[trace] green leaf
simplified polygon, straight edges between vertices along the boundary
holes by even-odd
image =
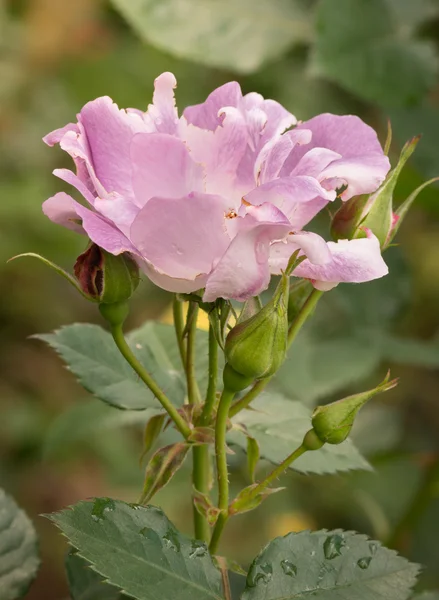
[[[92,440],[100,433],[131,425],[145,425],[150,418],[162,413],[161,408],[150,408],[140,411],[127,411],[118,409],[94,399],[76,404],[63,411],[52,423],[45,438],[43,452],[45,458],[59,458],[71,451],[71,446],[88,440]]]
[[[77,554],[75,550],[71,550],[67,555],[65,564],[69,589],[72,600],[124,600],[127,596],[122,595],[120,591],[104,582],[102,577],[92,569],[88,563]]]
[[[138,377],[131,367],[120,354],[110,334],[99,326],[87,324],[74,324],[60,329],[51,334],[38,335],[37,338],[46,342],[59,353],[73,373],[77,376],[81,384],[89,391],[105,402],[122,409],[139,410],[159,406],[154,396]],[[172,369],[170,364],[163,360],[160,364],[150,347],[147,339],[142,339],[142,343],[138,341],[140,337],[137,333],[129,338],[130,344],[137,357],[176,404],[182,404],[184,397],[184,386],[180,374]]]
[[[18,507],[12,498],[6,495],[4,491],[0,489],[0,594],[1,600],[14,600],[25,595],[38,570],[39,564],[36,533],[32,523],[25,513]]]
[[[77,548],[79,555],[90,563],[93,569],[110,583],[138,600],[168,600],[176,597],[180,600],[223,600],[220,573],[215,567],[204,543],[190,539],[180,534],[160,509],[152,506],[143,507],[105,498],[98,498],[93,501],[81,502],[70,508],[49,516],[64,533],[73,547]]]
[[[436,64],[434,49],[428,42],[414,40],[411,34],[416,26],[431,15],[433,6],[431,0],[421,0],[414,6],[412,0],[322,0],[318,7],[317,36],[315,52],[315,68],[321,73],[362,98],[388,106],[404,106],[411,105],[423,97],[435,82]]]
[[[413,596],[412,600],[439,600],[439,591],[426,591],[424,592]]]
[[[313,533],[308,532],[294,533],[272,540],[255,559],[249,570],[246,587],[241,600],[298,600],[312,597],[321,600],[406,600],[409,596],[419,570],[418,565],[410,563],[392,550],[382,547],[379,542],[371,541],[364,535],[338,530],[329,532],[324,530]]]
[[[189,444],[183,442],[179,442],[159,449],[154,453],[147,466],[145,476],[144,485],[140,502],[143,504],[149,502],[158,491],[168,484],[177,471],[182,465],[190,448]]]
[[[264,393],[253,401],[252,406],[253,410],[244,410],[233,419],[234,423],[239,423],[245,426],[249,434],[257,440],[260,448],[261,457],[266,459],[275,464],[282,462],[294,449],[301,445],[305,433],[311,429],[311,411],[299,402],[291,401],[279,394],[271,393]],[[370,469],[368,462],[363,458],[349,439],[338,445],[324,445],[320,450],[304,453],[290,468],[301,472],[322,474],[353,469]],[[237,445],[246,451],[247,447],[247,440],[245,434],[238,430],[231,430],[228,435],[229,443]]]
[[[260,0],[256,3],[250,0],[112,0],[114,5],[137,32],[150,43],[177,56],[212,66],[225,68],[244,73],[255,71],[264,63],[282,55],[293,45],[310,39],[312,31],[310,16],[311,9],[307,0]]]
[[[295,398],[311,406],[317,400],[324,398],[366,377],[379,366],[381,358],[379,350],[373,339],[367,342],[354,332],[351,337],[341,336],[330,339],[324,339],[306,334],[301,334],[290,349],[286,360],[275,377],[272,386],[287,396]]]

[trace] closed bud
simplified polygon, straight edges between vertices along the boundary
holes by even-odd
[[[128,253],[124,253],[117,256],[107,252],[95,244],[91,244],[89,248],[78,257],[74,267],[74,273],[81,289],[89,299],[100,303],[111,304],[123,302],[129,299],[136,289],[139,283],[139,273],[138,266]]]
[[[366,237],[366,231],[371,230],[378,239],[382,250],[388,247],[396,232],[395,225],[399,219],[393,208],[393,198],[394,190],[403,167],[417,146],[420,135],[407,142],[403,148],[397,165],[389,174],[379,189],[370,196],[364,195],[351,198],[336,212],[332,221],[331,230],[332,236],[335,240],[344,239],[352,239]]]
[[[373,389],[362,393],[350,396],[325,406],[317,407],[314,411],[312,417],[312,424],[314,432],[321,442],[332,444],[340,444],[347,438],[352,428],[356,416],[360,409],[373,397],[378,394],[389,390],[396,387],[398,379],[390,380],[390,371],[383,382]]]
[[[225,347],[225,355],[229,365],[233,370],[242,375],[254,379],[269,377],[276,372],[284,360],[287,346],[288,324],[287,310],[288,306],[288,279],[287,275],[283,275],[271,300],[258,312],[251,317],[239,323],[232,329],[227,337]]]

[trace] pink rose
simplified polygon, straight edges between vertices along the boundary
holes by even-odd
[[[322,114],[302,124],[279,104],[254,93],[243,96],[238,82],[231,82],[215,90],[203,104],[189,107],[178,117],[173,91],[177,82],[171,73],[164,73],[156,79],[153,101],[146,112],[132,109],[121,110],[106,96],[85,104],[78,117],[78,122],[50,133],[44,141],[51,146],[57,143],[73,157],[77,173],[64,169],[55,169],[54,174],[76,187],[90,206],[86,207],[61,191],[43,204],[44,213],[53,221],[87,235],[95,243],[110,253],[130,252],[150,279],[160,287],[175,292],[189,292],[205,288],[204,299],[211,302],[219,297],[243,300],[267,288],[271,276],[284,269],[292,253],[298,249],[308,257],[293,274],[310,279],[318,289],[329,289],[341,282],[362,282],[381,277],[388,272],[375,237],[371,231],[365,239],[325,243],[321,236],[301,230],[318,212],[336,197],[336,189],[345,186],[344,200],[358,194],[375,192],[391,168],[374,131],[357,117]]]

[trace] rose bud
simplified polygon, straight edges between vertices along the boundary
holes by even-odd
[[[378,239],[382,250],[386,249],[394,237],[402,219],[417,195],[426,184],[417,189],[404,204],[395,211],[393,207],[393,194],[400,174],[405,164],[414,151],[421,136],[417,136],[406,143],[401,152],[398,163],[394,169],[390,171],[380,188],[370,196],[364,195],[354,197],[344,203],[334,216],[331,228],[332,237],[336,240],[343,239],[352,239],[366,237],[366,230],[371,230]]]
[[[269,377],[276,372],[284,360],[287,346],[288,324],[288,301],[289,283],[287,275],[283,275],[272,298],[261,310],[251,317],[237,324],[228,334],[225,345],[225,355],[230,367],[239,374],[254,379]]]
[[[74,268],[74,273],[81,289],[90,300],[106,304],[112,304],[128,300],[136,289],[139,283],[139,272],[137,264],[127,252],[117,255],[110,254],[95,244],[91,244],[87,250],[77,258]]]
[[[315,409],[312,416],[312,422],[313,430],[320,441],[324,443],[339,444],[346,440],[352,428],[356,416],[360,409],[373,397],[378,394],[389,390],[395,387],[398,383],[398,379],[390,380],[390,371],[383,382],[373,389],[365,392],[350,396],[325,406],[320,406]]]

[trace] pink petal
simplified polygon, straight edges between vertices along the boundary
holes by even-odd
[[[119,195],[114,193],[103,199],[99,198],[96,198],[94,205],[96,211],[114,224],[125,235],[129,237],[131,226],[140,209],[135,204]]]
[[[368,237],[354,240],[340,240],[336,243],[332,242],[327,243],[332,259],[324,265],[313,265],[308,259],[300,264],[294,272],[294,276],[310,279],[316,288],[326,291],[341,282],[359,283],[373,280],[382,277],[388,273],[388,268],[381,255],[379,241],[372,233],[368,231]]]
[[[178,112],[175,103],[174,90],[177,85],[176,77],[170,72],[164,72],[155,79],[154,86],[153,103],[149,105],[147,112],[143,116],[149,132],[155,132],[171,134],[175,134],[177,129],[178,121]]]
[[[134,135],[139,132],[143,132],[147,129],[145,123],[138,115],[121,110],[109,97],[103,97],[90,102],[84,106],[78,118],[84,129],[88,144],[89,152],[85,158],[90,162],[99,181],[108,193],[116,192],[128,199],[134,200],[131,176],[130,146]],[[100,190],[98,195],[103,196]]]
[[[255,164],[255,180],[262,184],[277,178],[285,161],[297,144],[298,145],[308,144],[311,140],[312,135],[311,131],[302,129],[289,131],[282,135],[273,138],[264,145],[257,158]]]
[[[270,270],[272,274],[279,274],[286,269],[289,260],[292,254],[297,250],[301,250],[300,256],[305,255],[311,263],[318,265],[323,265],[331,261],[331,254],[325,241],[321,236],[311,232],[301,231],[290,234],[286,240],[273,243],[270,248]]]
[[[77,124],[70,123],[65,126],[61,128],[55,130],[46,135],[43,140],[47,145],[51,147],[60,142],[61,140],[68,131],[72,131],[78,134],[78,128]]]
[[[291,175],[307,175],[317,178],[328,165],[336,160],[341,159],[341,155],[331,150],[324,148],[313,148],[305,153],[291,172]]]
[[[312,131],[312,139],[310,144],[306,147],[295,148],[286,161],[280,175],[290,174],[304,155],[312,148],[325,148],[340,154],[344,163],[341,164],[341,169],[337,169],[337,177],[347,182],[349,187],[346,193],[346,199],[355,194],[357,189],[362,189],[361,193],[373,192],[384,179],[390,168],[389,160],[384,154],[375,131],[355,115],[339,116],[326,113],[298,125],[296,129],[308,129]],[[331,178],[329,172],[322,177]],[[367,165],[367,174],[365,174],[365,168],[361,165]],[[319,176],[319,180],[323,179]]]
[[[142,270],[155,285],[167,291],[175,293],[191,293],[204,288],[208,276],[205,274],[197,276],[194,280],[190,280],[175,278],[163,274],[159,272],[149,263],[143,260],[137,260],[139,266]]]
[[[188,107],[184,110],[183,115],[187,122],[200,128],[214,131],[218,126],[222,124],[223,118],[219,113],[224,107],[238,107],[242,98],[242,94],[240,86],[237,82],[229,82],[213,91],[208,97],[204,103]]]
[[[91,240],[98,245],[109,252],[116,255],[126,251],[137,253],[137,251],[128,239],[112,224],[99,215],[84,207],[64,192],[60,192],[43,203],[43,212],[53,221],[75,231],[82,233],[85,231]],[[82,220],[82,226],[77,222]]]
[[[89,203],[93,206],[95,202],[95,197],[88,188],[85,184],[81,178],[76,175],[71,171],[67,169],[54,169],[53,174],[62,180],[76,188]]]
[[[386,171],[382,169],[383,161],[383,157],[376,155],[369,156],[341,159],[331,163],[320,174],[319,179],[326,188],[325,182],[329,182],[333,179],[339,182],[340,180],[349,187],[341,195],[343,200],[347,200],[356,195],[365,194],[372,192],[380,186],[385,177]],[[337,187],[339,187],[339,183],[336,183]]]
[[[270,280],[269,260],[270,244],[273,240],[285,237],[290,229],[290,225],[280,211],[276,211],[274,206],[265,206],[261,207],[248,207],[252,211],[240,220],[240,229],[222,258],[208,278],[203,299],[207,301],[212,301],[219,297],[241,301],[258,294],[267,288]],[[268,217],[274,221],[268,222],[261,220]]]
[[[280,209],[288,218],[293,229],[300,229],[330,200],[335,199],[335,192],[325,190],[314,177],[299,176],[298,177],[283,177],[266,183],[256,188],[244,196],[245,200],[254,205],[259,205],[265,202],[270,202]]]
[[[246,150],[248,137],[246,122],[239,110],[232,108],[225,108],[223,112],[223,123],[213,131],[199,128],[189,124],[183,118],[180,124],[180,135],[187,143],[194,161],[204,164],[206,172],[206,191],[211,194],[218,194],[229,198],[239,203],[244,191],[237,185],[236,178],[237,167]]]
[[[194,280],[198,275],[209,273],[225,251],[230,241],[226,228],[227,201],[220,197],[198,193],[193,193],[183,198],[152,198],[139,213],[131,228],[131,239],[146,260],[157,270],[170,277]]]
[[[185,143],[181,140],[167,134],[142,133],[134,136],[131,145],[131,152],[132,184],[135,196],[136,206],[143,207],[151,197],[179,198],[193,191],[204,191],[204,172],[202,166],[194,161]]]
[[[81,221],[76,211],[76,207],[78,204],[72,197],[63,192],[59,192],[44,202],[42,206],[43,213],[52,221],[57,224],[61,225],[78,233],[85,234],[84,230],[82,226]]]

